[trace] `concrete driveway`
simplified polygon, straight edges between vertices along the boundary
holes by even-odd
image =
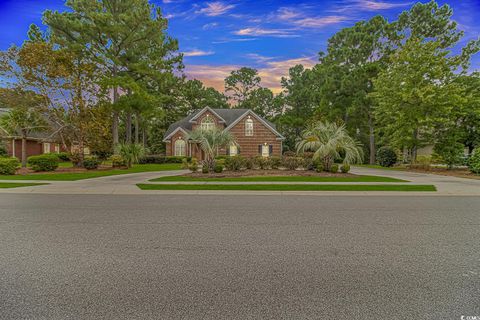
[[[11,189],[0,189],[0,193],[29,193],[52,194],[158,194],[203,194],[207,195],[220,194],[251,194],[252,191],[154,191],[141,190],[135,185],[138,183],[144,183],[151,179],[163,176],[176,175],[188,172],[184,170],[178,170],[176,171],[167,171],[129,174],[75,181],[48,181],[49,185]],[[429,194],[441,195],[461,195],[480,196],[480,180],[467,179],[429,174],[415,173],[404,171],[387,170],[358,167],[354,167],[351,173],[366,175],[374,175],[391,177],[406,180],[413,184],[432,184],[436,186],[438,191],[434,193],[430,192]],[[424,195],[424,192],[341,192],[342,195],[368,195],[372,196],[389,195],[409,196]],[[255,194],[262,195],[277,195],[282,194],[297,195],[301,194],[308,195],[329,196],[338,194],[338,192],[304,192],[290,192],[255,191]],[[378,183],[363,183],[366,184],[380,184]],[[331,182],[323,184],[333,184]]]

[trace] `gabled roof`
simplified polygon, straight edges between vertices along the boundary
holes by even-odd
[[[255,114],[252,110],[248,109],[216,109],[207,107],[196,111],[184,118],[170,125],[164,135],[164,142],[168,139],[177,131],[181,128],[184,132],[188,133],[192,130],[192,126],[195,122],[195,119],[203,113],[204,111],[209,110],[217,116],[224,122],[226,129],[230,128],[241,120],[246,114],[251,114],[268,127],[280,138],[283,139],[283,137],[276,129],[275,125],[269,121]]]
[[[29,133],[28,138],[30,140],[35,140],[52,141],[56,140],[49,131],[35,131]],[[7,134],[4,132],[0,132],[0,136],[4,135],[2,136],[5,138],[16,138],[16,139],[21,137],[21,133],[19,132],[18,131],[15,135]],[[0,118],[7,115],[10,111],[10,109],[8,108],[4,108],[0,107]]]

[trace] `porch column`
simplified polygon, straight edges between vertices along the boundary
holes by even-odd
[[[15,141],[15,138],[13,138],[12,141],[12,157],[16,157]]]

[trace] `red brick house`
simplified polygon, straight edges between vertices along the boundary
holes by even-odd
[[[195,112],[183,119],[174,123],[169,127],[164,136],[164,141],[166,144],[166,156],[189,156],[194,157],[200,160],[204,158],[203,153],[198,144],[188,140],[189,133],[197,128],[202,128],[206,129],[216,127],[222,130],[230,131],[234,136],[236,140],[236,144],[224,149],[219,150],[218,155],[241,155],[245,157],[264,156],[264,157],[275,156],[280,156],[282,153],[282,142],[284,138],[276,129],[275,125],[263,118],[259,116],[249,109],[214,109],[207,107],[203,109]]]
[[[26,153],[27,157],[38,155],[46,153],[58,153],[65,150],[50,134],[46,133],[39,132],[37,133],[33,133],[28,136],[26,143]],[[21,159],[22,151],[22,140],[20,134],[14,135],[8,135],[3,132],[0,135],[0,142],[6,146],[8,155],[18,157],[16,158]],[[8,113],[8,109],[0,108],[0,117]]]

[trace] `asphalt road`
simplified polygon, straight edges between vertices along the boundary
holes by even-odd
[[[0,319],[330,319],[459,319],[463,316],[480,316],[480,197],[384,197],[248,196],[226,196],[136,195],[128,196],[0,194]]]

